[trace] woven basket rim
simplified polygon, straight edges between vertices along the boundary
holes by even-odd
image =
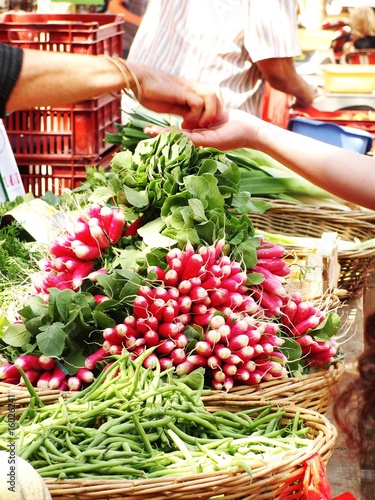
[[[66,479],[62,480],[50,478],[44,480],[53,498],[75,498],[69,495],[80,494],[79,498],[111,498],[164,499],[180,500],[182,498],[200,498],[208,499],[222,491],[235,491],[238,498],[251,498],[246,495],[257,493],[264,487],[278,489],[307,460],[318,452],[326,465],[333,452],[337,436],[337,429],[326,417],[315,411],[294,406],[285,409],[285,418],[293,418],[298,410],[301,417],[311,429],[311,446],[286,454],[282,461],[255,466],[252,471],[252,480],[250,484],[248,473],[238,469],[151,479],[122,480],[82,479]],[[120,497],[110,496],[116,494],[125,496]],[[103,496],[96,496],[95,492]],[[263,498],[276,498],[272,496]],[[230,496],[223,498],[236,498]],[[207,495],[202,494],[207,490]]]

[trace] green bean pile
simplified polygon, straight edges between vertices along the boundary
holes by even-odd
[[[211,413],[206,410],[200,398],[203,388],[203,372],[196,371],[184,378],[178,378],[169,370],[147,369],[142,366],[142,358],[132,361],[124,351],[108,369],[104,370],[91,386],[67,399],[61,398],[54,404],[44,406],[34,391],[28,408],[21,414],[16,431],[17,454],[31,463],[42,477],[65,478],[88,478],[117,479],[155,478],[170,475],[179,475],[241,468],[251,473],[252,467],[280,459],[288,453],[312,443],[306,436],[309,430],[301,421],[298,414],[286,424],[282,422],[284,411],[265,406],[235,413],[223,410]],[[0,419],[0,449],[7,449],[9,425],[5,416]]]

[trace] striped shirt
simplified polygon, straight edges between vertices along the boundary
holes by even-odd
[[[301,54],[297,32],[297,9],[295,0],[149,0],[141,25],[133,42],[128,61],[143,64],[187,79],[211,85],[219,86],[225,107],[242,109],[260,116],[262,108],[262,97],[265,83],[255,63],[264,59],[296,56]]]

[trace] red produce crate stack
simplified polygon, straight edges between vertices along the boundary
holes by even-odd
[[[114,145],[105,143],[105,133],[115,133],[115,123],[121,122],[121,95],[104,94],[96,98],[61,107],[41,107],[12,113],[3,120],[27,192],[31,192],[36,196],[41,196],[48,190],[59,193],[63,187],[74,188],[85,179],[85,166],[108,166],[115,150]],[[0,24],[0,42],[28,49],[81,53],[95,55],[122,56],[122,51],[124,24],[121,16],[106,14],[55,14],[9,13],[4,15]]]

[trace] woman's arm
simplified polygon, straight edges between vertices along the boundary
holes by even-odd
[[[136,81],[128,67],[121,59],[74,53],[49,52],[24,49],[21,71],[6,104],[6,111],[14,111],[37,106],[55,106],[78,102],[107,93],[119,91],[128,85],[138,95]],[[221,100],[215,91],[207,86],[190,83],[142,65],[132,64],[131,67],[139,82],[141,90],[141,101],[143,105],[155,111],[176,114],[184,117],[184,125],[190,128],[208,126],[221,114]]]
[[[231,111],[228,115],[224,116],[221,124],[206,130],[200,130],[184,131],[196,146],[215,147],[223,151],[242,147],[246,147],[259,150],[271,156],[298,174],[334,195],[363,207],[375,210],[375,161],[372,157],[342,149],[278,127],[257,118],[242,111]],[[161,127],[147,127],[145,131],[154,135],[161,131]]]

